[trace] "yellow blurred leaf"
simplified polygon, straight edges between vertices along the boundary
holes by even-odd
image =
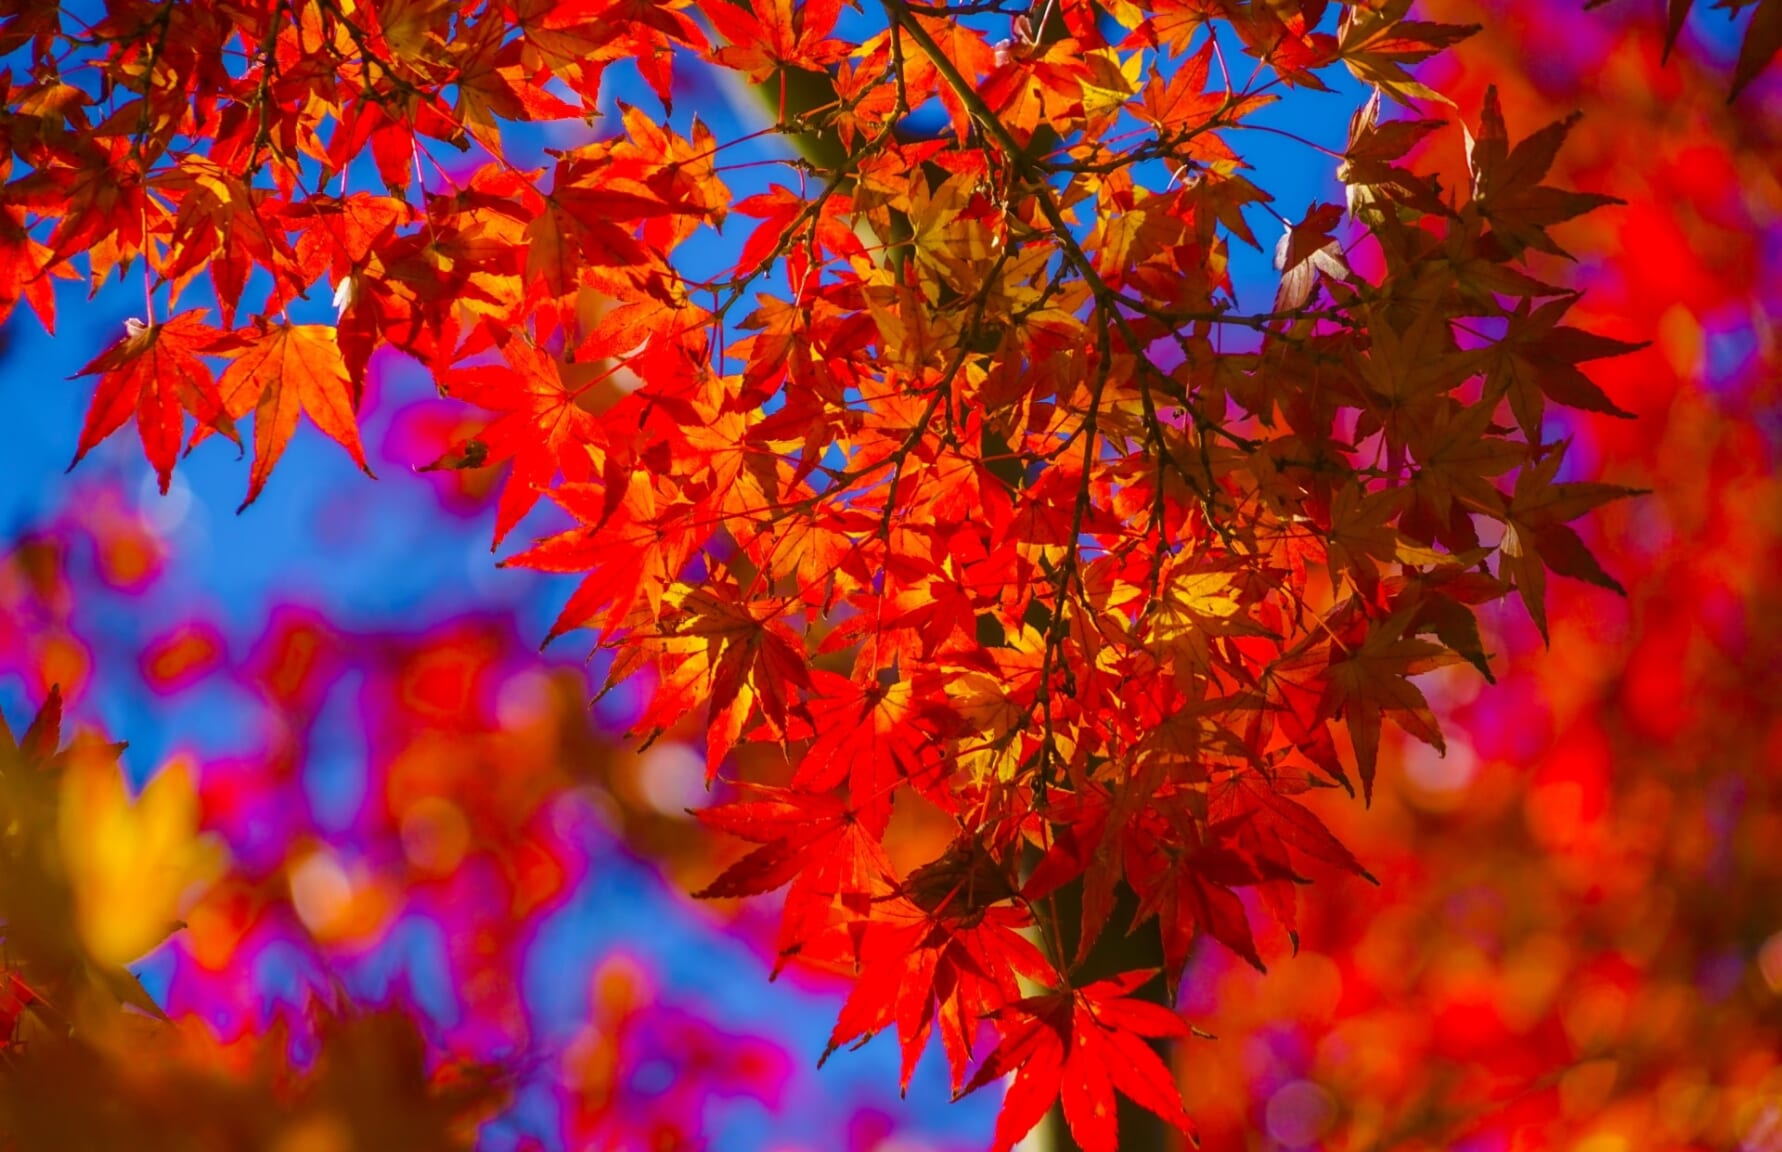
[[[175,927],[180,903],[189,890],[210,880],[222,869],[222,853],[213,839],[196,835],[197,803],[189,763],[178,757],[158,772],[132,804],[116,766],[100,757],[76,757],[62,779],[59,818],[60,843],[68,880],[74,896],[77,930],[92,959],[101,964],[123,964],[152,949]]]

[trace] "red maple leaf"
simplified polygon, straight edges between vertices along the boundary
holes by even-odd
[[[526,551],[503,562],[504,566],[586,574],[547,636],[548,640],[580,627],[594,627],[605,641],[619,628],[641,598],[653,617],[660,611],[663,593],[692,555],[698,541],[692,530],[670,523],[669,510],[661,505],[658,489],[648,473],[640,469],[602,482],[568,482],[550,490],[551,499],[580,522],[580,526],[544,539]]]
[[[840,0],[811,0],[795,10],[794,0],[759,0],[752,11],[723,0],[706,0],[700,7],[730,44],[715,51],[711,57],[716,63],[745,72],[753,83],[763,82],[779,68],[791,66],[819,72],[847,55],[849,45],[826,37],[834,27],[840,13]]]
[[[1185,1037],[1191,1031],[1183,1019],[1161,1005],[1132,998],[1132,993],[1156,976],[1155,969],[1130,971],[1080,988],[1061,990],[1013,1002],[998,1016],[1001,1044],[986,1057],[965,1091],[969,1092],[1013,1072],[995,1130],[992,1152],[1008,1152],[1041,1120],[1056,1099],[1061,1104],[1072,1135],[1085,1152],[1117,1152],[1119,1145],[1115,1094],[1117,1090],[1178,1129],[1198,1145],[1198,1134],[1182,1105],[1172,1072],[1146,1040]]]
[[[508,365],[484,365],[453,369],[439,378],[440,392],[503,414],[440,461],[423,469],[451,466],[446,460],[473,460],[476,467],[512,460],[514,465],[499,498],[493,546],[497,548],[510,530],[533,508],[541,494],[560,473],[578,482],[589,479],[588,454],[584,446],[601,442],[599,425],[592,414],[577,405],[577,395],[565,387],[558,362],[520,335],[507,340],[502,350]],[[479,450],[467,450],[470,442],[481,446]]]
[[[824,1057],[843,1045],[864,1040],[895,1024],[902,1052],[902,1083],[906,1088],[933,1027],[938,1023],[942,1046],[951,1067],[956,1090],[963,1082],[978,1021],[1020,996],[1017,974],[1040,983],[1054,983],[1058,976],[1039,948],[1022,933],[1033,921],[1027,910],[1013,906],[975,907],[974,894],[959,885],[933,893],[932,909],[905,897],[877,905],[860,947],[862,965],[857,983],[841,1009]],[[1006,888],[989,893],[990,900],[1007,894]]]
[[[694,896],[698,898],[735,898],[766,893],[790,883],[779,930],[778,949],[782,963],[829,926],[837,906],[854,919],[866,919],[875,900],[889,893],[892,867],[877,836],[862,823],[852,805],[837,795],[750,785],[760,799],[718,805],[696,813],[702,824],[759,845]]]
[[[161,493],[166,494],[184,433],[184,414],[190,412],[202,425],[214,427],[239,445],[211,372],[200,357],[222,334],[201,322],[206,310],[189,310],[158,324],[127,321],[125,338],[89,363],[76,376],[98,375],[100,379],[70,468],[135,415],[148,460],[155,468]]]
[[[16,209],[0,207],[0,323],[5,322],[21,298],[29,303],[47,332],[55,334],[55,302],[52,275],[61,278],[73,278],[77,275],[64,264],[48,265],[50,250],[30,236]]]

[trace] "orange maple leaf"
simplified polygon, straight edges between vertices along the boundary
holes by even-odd
[[[257,498],[296,428],[299,412],[307,412],[317,427],[345,448],[359,469],[373,476],[363,454],[355,414],[357,397],[338,346],[335,329],[326,325],[269,324],[263,321],[223,374],[221,385],[222,400],[229,420],[237,420],[252,410],[255,414],[254,457],[247,494],[238,512]]]

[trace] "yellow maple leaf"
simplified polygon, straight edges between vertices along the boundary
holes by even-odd
[[[176,924],[180,904],[189,892],[214,878],[223,865],[222,850],[213,837],[197,835],[197,803],[189,762],[177,757],[153,777],[133,804],[116,766],[101,757],[76,757],[62,779],[59,818],[60,845],[69,884],[74,896],[77,929],[94,962],[120,965],[141,956],[161,941]]]

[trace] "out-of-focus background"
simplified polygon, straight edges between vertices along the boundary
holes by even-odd
[[[138,785],[172,760],[192,766],[203,824],[226,844],[232,866],[171,940],[134,967],[156,1001],[231,1044],[282,1025],[301,1049],[309,1003],[332,994],[414,1008],[435,1051],[520,1066],[515,1105],[483,1130],[485,1147],[939,1150],[984,1147],[998,1102],[988,1093],[950,1105],[940,1067],[926,1061],[906,1099],[897,1097],[894,1048],[878,1043],[815,1067],[844,989],[796,970],[770,984],[772,903],[711,907],[688,898],[728,857],[687,815],[706,802],[703,752],[669,734],[641,754],[619,738],[639,702],[620,691],[589,708],[590,672],[575,638],[536,650],[568,589],[489,554],[491,474],[414,471],[474,427],[412,364],[376,361],[362,416],[375,483],[307,427],[257,504],[236,516],[246,468],[217,440],[183,461],[165,498],[131,440],[119,435],[65,477],[91,382],[65,379],[115,337],[137,300],[114,286],[90,301],[64,291],[53,338],[22,308],[0,336],[0,407],[11,423],[0,481],[0,709],[17,730],[56,683],[74,721],[130,742],[124,767]],[[1188,1106],[1213,1149],[1782,1149],[1782,707],[1782,350],[1782,103],[1772,76],[1726,107],[1731,24],[1702,12],[1664,65],[1659,20],[1641,4],[1587,12],[1536,0],[1441,0],[1423,5],[1430,18],[1488,25],[1435,71],[1469,123],[1495,82],[1514,138],[1581,110],[1553,181],[1627,200],[1561,230],[1575,261],[1545,271],[1587,292],[1571,322],[1650,348],[1593,366],[1593,375],[1637,421],[1557,413],[1573,473],[1654,490],[1595,515],[1584,532],[1628,598],[1562,580],[1549,591],[1550,649],[1513,604],[1484,622],[1500,683],[1484,690],[1472,674],[1427,679],[1450,739],[1446,759],[1414,744],[1389,757],[1371,811],[1336,797],[1319,810],[1380,881],[1312,888],[1296,956],[1284,938],[1262,940],[1267,977],[1210,948],[1191,966],[1182,1006],[1207,1039],[1176,1054]],[[1283,204],[1337,196],[1332,160],[1257,134],[1245,148]],[[697,112],[725,140],[761,126],[751,97],[683,70],[675,127]],[[1357,93],[1295,93],[1275,119],[1337,145]],[[771,144],[736,150],[726,179],[741,197],[766,187]],[[1460,134],[1444,132],[1423,160],[1466,186]],[[1239,295],[1272,293],[1265,258],[1237,264]],[[618,77],[610,98],[655,106]]]
[[[1266,979],[1210,949],[1187,981],[1188,1014],[1219,1038],[1183,1054],[1182,1080],[1209,1147],[1500,1150],[1782,1149],[1782,806],[1782,348],[1782,106],[1773,74],[1729,107],[1724,98],[1740,29],[1719,12],[1698,11],[1667,66],[1656,6],[1444,1],[1420,6],[1431,18],[1485,23],[1434,72],[1465,116],[1496,83],[1513,140],[1575,110],[1582,114],[1555,166],[1555,181],[1628,201],[1577,221],[1560,240],[1577,260],[1543,270],[1586,292],[1568,322],[1650,348],[1592,366],[1592,375],[1636,420],[1566,413],[1572,475],[1652,489],[1652,495],[1607,506],[1587,527],[1592,550],[1627,587],[1627,599],[1562,579],[1550,586],[1551,648],[1510,605],[1488,625],[1500,683],[1429,677],[1450,738],[1445,760],[1412,743],[1399,749],[1369,811],[1330,805],[1332,826],[1382,880],[1379,891],[1353,881],[1313,891],[1317,912],[1297,959],[1277,959]],[[1430,158],[1464,188],[1462,157],[1450,142]]]

